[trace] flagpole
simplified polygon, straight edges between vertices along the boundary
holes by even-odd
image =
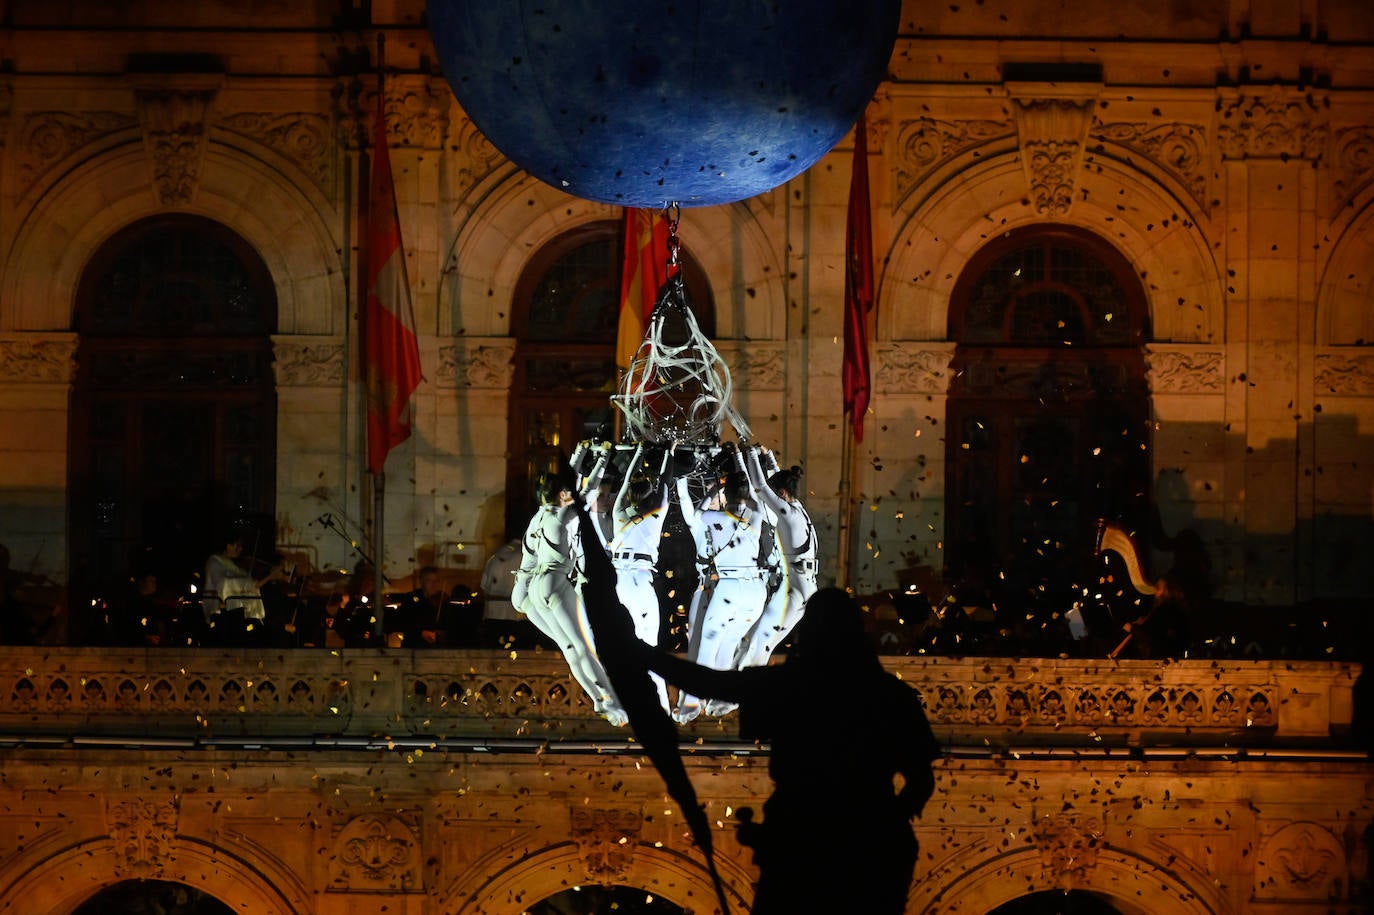
[[[373,504],[373,537],[372,552],[374,557],[373,578],[373,632],[375,645],[385,647],[385,605],[383,601],[383,590],[385,557],[384,548],[384,510],[385,476],[384,470],[379,470],[372,474]],[[379,31],[377,35],[377,104],[378,118],[373,130],[385,133],[386,129],[385,117],[384,70],[385,35]],[[378,167],[375,161],[371,163],[372,170]],[[374,203],[369,199],[369,208]]]
[[[852,483],[854,444],[852,433],[846,431],[842,439],[841,472],[839,491],[840,513],[838,535],[838,562],[836,576],[836,586],[842,589],[848,588],[850,579],[852,527],[853,522]]]

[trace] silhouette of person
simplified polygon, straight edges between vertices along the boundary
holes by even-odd
[[[741,736],[771,743],[770,772],[775,789],[764,805],[761,823],[741,809],[740,843],[752,848],[760,872],[752,912],[756,915],[809,912],[901,913],[904,909],[918,850],[910,819],[920,814],[935,787],[931,761],[941,755],[915,689],[884,670],[865,631],[859,606],[842,590],[827,587],[813,595],[794,631],[792,649],[783,664],[717,671],[641,643],[618,646],[676,685],[697,695],[739,703]]]

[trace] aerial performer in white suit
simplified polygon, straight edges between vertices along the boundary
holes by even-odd
[[[646,446],[640,442],[627,469],[610,513],[612,531],[608,546],[608,550],[616,575],[616,594],[631,615],[637,636],[651,646],[658,646],[662,616],[654,580],[663,528],[670,509],[667,474],[672,457],[672,448],[664,448],[660,459],[654,463],[655,454],[646,455]],[[661,677],[653,675],[665,710],[669,708],[666,686]]]
[[[625,724],[627,719],[610,685],[609,678],[596,654],[586,616],[573,581],[581,551],[578,519],[573,501],[573,483],[562,474],[545,474],[539,479],[538,494],[541,504],[529,524],[522,542],[522,562],[511,601],[562,651],[573,676],[592,701],[595,711],[617,726]]]
[[[732,668],[741,642],[761,616],[767,597],[765,570],[758,561],[765,517],[754,502],[754,493],[738,450],[731,442],[724,447],[730,459],[722,486],[712,486],[701,508],[694,503],[685,477],[677,477],[679,499],[684,518],[695,540],[701,582],[690,606],[688,658],[696,663],[721,670]],[[695,719],[702,710],[699,698],[681,693],[673,715],[681,724]],[[723,715],[734,709],[735,704],[713,700],[704,708],[709,715]]]
[[[781,555],[781,582],[770,596],[763,612],[736,660],[735,668],[767,664],[773,652],[792,630],[801,618],[806,602],[817,589],[816,530],[799,498],[801,467],[793,466],[787,470],[780,470],[773,453],[756,445],[747,450],[746,463],[755,491],[772,527]]]

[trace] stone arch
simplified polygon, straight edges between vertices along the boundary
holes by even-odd
[[[950,860],[921,878],[908,898],[906,911],[915,915],[983,915],[1010,901],[1035,892],[1063,889],[1063,883],[1046,867],[1040,851],[1032,848],[1004,854],[987,855],[988,846],[982,846]],[[1204,876],[1194,874],[1191,880],[1128,851],[1103,846],[1096,851],[1094,862],[1073,880],[1072,888],[1101,894],[1127,915],[1216,915],[1227,910],[1225,901]]]
[[[1147,290],[1154,341],[1220,342],[1224,335],[1224,300],[1218,265],[1201,227],[1190,217],[1191,207],[1167,187],[1135,169],[1106,156],[1091,156],[1078,176],[1073,204],[1068,213],[1051,220],[1033,210],[1019,156],[1015,150],[986,159],[976,160],[941,183],[915,189],[894,217],[896,231],[879,284],[879,337],[896,340],[944,340],[951,292],[970,257],[996,235],[1011,228],[1047,222],[1077,226],[1099,235],[1121,251],[1134,266]]]
[[[77,284],[90,257],[113,233],[145,216],[182,211],[218,221],[244,238],[264,259],[277,289],[279,334],[334,333],[348,319],[335,216],[307,182],[297,182],[282,168],[219,143],[208,146],[194,200],[190,205],[172,208],[159,206],[151,190],[147,158],[141,145],[126,144],[81,163],[35,201],[18,226],[14,243],[0,271],[0,330],[67,330],[71,324]]]
[[[1374,271],[1369,267],[1374,261],[1374,190],[1370,190],[1359,206],[1352,207],[1349,216],[1330,228],[1335,241],[1320,279],[1317,294],[1315,341],[1318,346],[1357,345],[1374,345]]]
[[[504,336],[511,332],[510,303],[526,260],[561,233],[584,222],[619,218],[623,208],[570,197],[522,173],[507,179],[491,191],[468,217],[454,239],[439,290],[439,335]],[[711,281],[719,338],[774,339],[784,328],[784,271],[760,221],[760,215],[745,203],[682,210],[680,236]]]
[[[296,915],[311,911],[310,898],[294,874],[272,861],[251,862],[207,843],[177,838],[156,873],[142,874],[161,880],[182,883],[213,895],[233,908],[265,915]],[[129,877],[113,841],[105,838],[68,847],[50,857],[13,868],[22,875],[0,889],[0,915],[24,915],[35,912],[68,915],[98,891]]]
[[[518,915],[534,902],[586,882],[586,861],[575,842],[534,850],[512,846],[497,852],[441,897],[439,910],[461,915]],[[708,873],[698,854],[689,854],[647,844],[637,845],[633,861],[609,883],[641,888],[689,911],[714,911],[715,891]],[[732,911],[746,912],[752,896],[752,879],[737,862],[717,853],[716,862]]]

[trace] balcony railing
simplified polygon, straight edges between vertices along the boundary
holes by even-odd
[[[0,744],[307,745],[317,747],[433,746],[507,749],[584,746],[602,752],[631,745],[632,735],[597,718],[556,652],[295,650],[4,648],[0,650]],[[930,720],[942,742],[953,748],[1097,750],[1170,747],[1254,750],[1279,747],[1340,748],[1350,745],[1354,685],[1360,666],[1343,662],[1078,660],[908,657],[884,659],[888,668],[921,691]],[[741,749],[735,717],[699,720],[689,729],[704,749]],[[824,740],[825,721],[817,721],[817,739]]]

